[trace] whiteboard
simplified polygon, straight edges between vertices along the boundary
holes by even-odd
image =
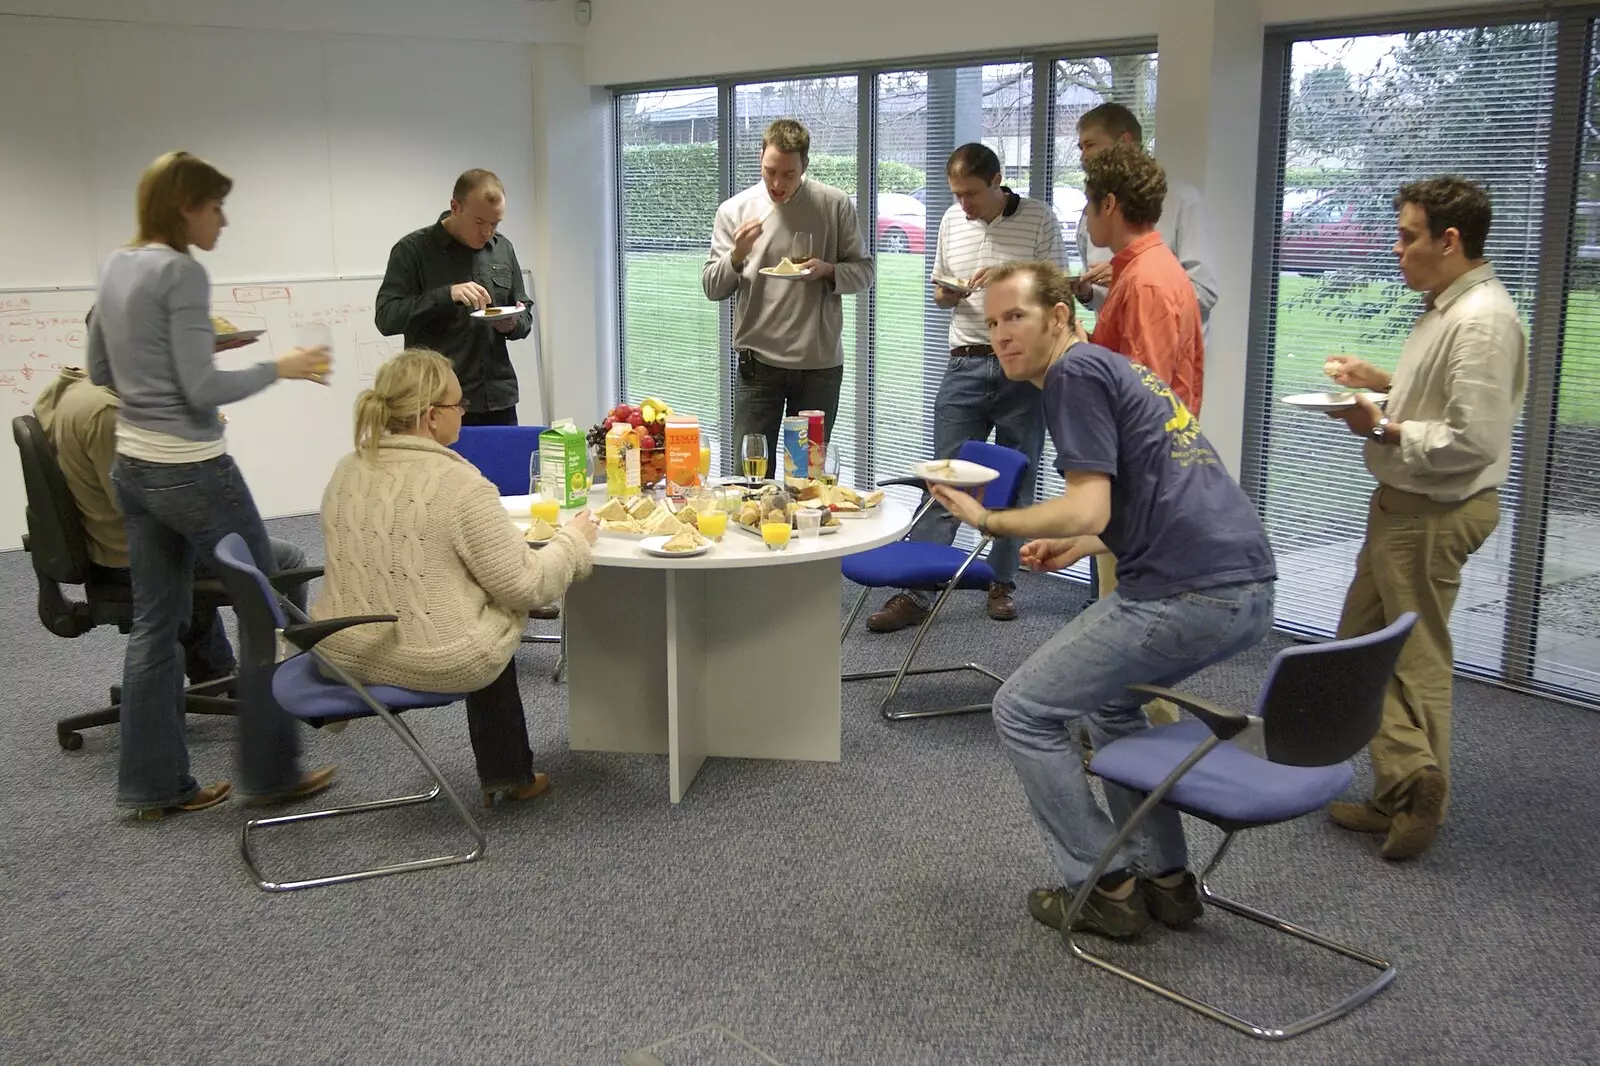
[[[264,518],[318,512],[323,490],[337,461],[353,449],[353,408],[358,393],[369,386],[380,363],[403,347],[403,338],[380,336],[372,320],[379,276],[269,283],[220,284],[213,286],[212,311],[242,330],[266,330],[255,344],[217,354],[218,365],[232,370],[275,358],[294,347],[296,327],[324,323],[333,334],[334,374],[328,387],[301,381],[280,381],[255,396],[226,408],[228,448],[243,472]],[[93,288],[77,287],[0,293],[0,410],[6,426],[0,457],[0,549],[19,548],[25,528],[25,492],[10,423],[15,416],[31,412],[35,397],[67,366],[87,367],[85,317],[96,296]],[[507,345],[519,376],[522,412],[539,411],[542,403],[536,328],[530,337]],[[533,293],[531,274],[524,271],[528,292]]]

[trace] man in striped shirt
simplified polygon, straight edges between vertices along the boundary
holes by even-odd
[[[1020,196],[1004,185],[1000,160],[989,147],[970,142],[956,149],[947,162],[947,180],[955,201],[940,221],[932,280],[934,304],[952,312],[948,335],[950,357],[934,408],[934,445],[939,457],[953,457],[964,441],[986,441],[992,430],[997,444],[1021,450],[1030,460],[1017,506],[1031,504],[1046,431],[1038,388],[1007,379],[990,345],[982,292],[988,273],[1009,262],[1043,260],[1064,267],[1065,253],[1059,222],[1048,204]],[[1014,595],[1020,543],[1010,537],[995,540],[988,559],[996,578],[988,590],[988,616],[1006,622],[1017,617]],[[881,609],[868,617],[868,628],[875,632],[892,632],[924,621],[931,607],[917,592],[906,590],[894,594]],[[950,543],[959,525],[944,509],[935,507],[913,528],[914,539]]]

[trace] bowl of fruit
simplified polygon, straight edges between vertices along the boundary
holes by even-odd
[[[673,412],[669,405],[655,398],[648,398],[635,405],[621,404],[609,411],[600,423],[591,427],[585,437],[595,456],[595,468],[602,471],[605,467],[605,443],[612,426],[620,422],[630,424],[638,431],[639,437],[641,488],[650,489],[662,484],[666,475],[665,434],[666,428],[665,420]]]

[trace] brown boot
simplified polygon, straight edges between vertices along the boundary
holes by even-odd
[[[199,811],[216,805],[226,800],[231,793],[231,782],[224,781],[207,786],[200,787],[190,799],[170,807],[142,808],[137,811],[138,820],[153,821],[162,819],[169,813],[179,813]]]
[[[990,584],[987,593],[987,613],[991,619],[999,621],[1011,621],[1019,617],[1014,598],[1015,584],[1008,582],[996,582]]]
[[[1387,834],[1390,830],[1392,819],[1368,803],[1336,802],[1329,805],[1328,810],[1331,821],[1340,827],[1354,832],[1372,834]]]
[[[327,789],[333,784],[337,767],[330,765],[303,773],[298,783],[278,793],[251,797],[247,802],[250,806],[266,806],[284,804],[307,798]]]
[[[899,593],[890,597],[882,609],[870,615],[867,620],[867,627],[871,632],[882,633],[894,632],[913,625],[920,625],[928,616],[931,610],[911,595],[904,593]]]
[[[1447,786],[1444,776],[1435,768],[1429,767],[1414,776],[1407,792],[1406,808],[1394,816],[1388,835],[1381,849],[1381,856],[1392,861],[1402,861],[1420,856],[1430,847],[1442,822]]]

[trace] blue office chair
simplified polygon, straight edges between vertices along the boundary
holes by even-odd
[[[533,460],[539,448],[539,438],[546,426],[462,426],[458,440],[451,448],[470,462],[493,483],[502,497],[527,495],[532,480]],[[562,645],[552,675],[553,680],[560,681],[565,662],[563,621],[561,634],[524,634],[521,642]]]
[[[261,890],[289,891],[475,861],[483,854],[487,841],[479,825],[398,714],[403,710],[450,705],[464,697],[460,694],[423,692],[382,685],[364,686],[313,650],[328,635],[356,625],[395,622],[395,616],[360,616],[289,624],[283,606],[239,535],[231,533],[216,546],[219,576],[234,605],[239,628],[239,691],[241,699],[269,701],[313,727],[374,715],[380,718],[412,752],[435,783],[428,792],[290,815],[248,820],[240,842],[243,859]],[[471,850],[328,875],[272,881],[263,876],[252,850],[252,835],[265,828],[424,803],[442,794],[475,841]],[[334,674],[337,680],[324,676],[323,668]]]
[[[1321,809],[1343,792],[1354,778],[1348,760],[1366,746],[1380,725],[1384,696],[1398,657],[1417,617],[1409,611],[1380,632],[1348,639],[1287,648],[1275,657],[1251,715],[1220,707],[1197,697],[1155,686],[1133,685],[1130,690],[1171,700],[1197,717],[1119,738],[1095,753],[1089,769],[1103,780],[1146,795],[1078,889],[1064,916],[1061,935],[1075,956],[1238,1031],[1263,1040],[1286,1040],[1343,1016],[1385,989],[1397,975],[1397,965],[1213,892],[1206,883],[1240,830],[1285,822]],[[1281,1027],[1259,1025],[1132,972],[1081,948],[1071,928],[1094,886],[1131,835],[1159,803],[1218,826],[1226,835],[1198,879],[1205,902],[1380,970],[1376,978],[1340,1003]]]
[[[451,447],[475,466],[495,485],[502,496],[520,496],[528,494],[530,485],[530,470],[533,457],[539,446],[539,438],[546,426],[462,426],[458,441]]]
[[[843,675],[842,681],[895,678],[880,705],[880,715],[889,720],[930,717],[991,710],[989,703],[937,708],[890,711],[890,705],[906,676],[972,671],[1002,684],[1004,677],[975,662],[912,668],[912,661],[950,594],[955,589],[984,590],[996,579],[992,567],[978,556],[993,538],[982,536],[971,552],[946,544],[906,539],[842,559],[843,576],[864,587],[841,631],[842,643],[862,609],[871,588],[901,588],[940,593],[929,614],[919,628],[899,669],[850,673]],[[958,449],[955,458],[989,467],[1000,475],[984,487],[983,500],[992,508],[1016,506],[1029,462],[1020,450],[969,440]],[[921,478],[907,477],[880,482],[880,486],[899,485],[922,487]],[[917,512],[916,520],[939,503],[929,497]]]

